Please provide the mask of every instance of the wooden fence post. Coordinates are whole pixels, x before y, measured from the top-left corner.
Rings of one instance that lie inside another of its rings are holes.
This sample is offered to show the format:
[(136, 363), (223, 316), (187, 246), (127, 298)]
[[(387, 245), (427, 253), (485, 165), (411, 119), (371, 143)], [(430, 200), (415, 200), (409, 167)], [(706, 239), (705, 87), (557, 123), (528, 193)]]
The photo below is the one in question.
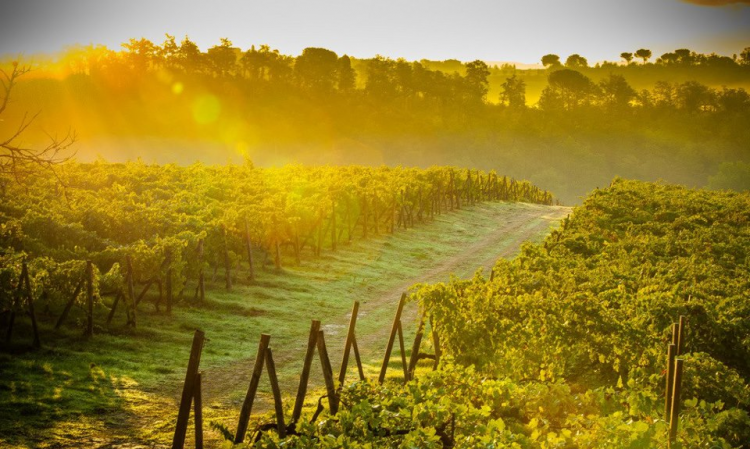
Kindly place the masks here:
[(399, 302), (396, 314), (394, 320), (386, 349), (382, 366), (378, 381), (382, 384), (385, 378), (386, 372), (397, 333), (398, 333), (401, 327), (400, 320), (406, 297), (406, 293), (403, 293)]
[(183, 449), (186, 435), (192, 400), (195, 392), (201, 355), (205, 337), (204, 333), (200, 330), (196, 330), (194, 336), (184, 384), (181, 399), (173, 441), (172, 449)]
[(412, 380), (414, 377), (414, 372), (419, 359), (419, 353), (424, 330), (426, 312), (423, 313), (419, 322), (418, 329), (414, 341), (408, 367), (408, 380)]
[(266, 351), (266, 364), (274, 398), (274, 404), (277, 422), (277, 430), (279, 437), (284, 438), (286, 435), (286, 428), (284, 420), (283, 407), (281, 396), (281, 394), (274, 362), (272, 355), (272, 350), (269, 346)]
[(305, 357), (298, 390), (292, 416), (292, 425), (296, 424), (301, 416), (301, 412), (306, 394), (312, 360), (317, 344), (318, 332), (320, 328), (320, 321), (316, 320), (312, 320), (307, 349)]
[(674, 369), (674, 365), (676, 348), (676, 344), (668, 344), (668, 354), (666, 380), (665, 407), (665, 420), (669, 422), (671, 415), (672, 397), (673, 391)]
[(332, 369), (328, 355), (324, 337), (324, 331), (318, 330), (317, 346), (322, 367), (324, 379), (326, 387), (329, 405), (329, 410), (332, 416), (338, 412), (338, 403), (337, 392), (334, 383)]
[(675, 359), (675, 366), (672, 403), (669, 427), (669, 441), (670, 445), (675, 440), (678, 427), (680, 404), (681, 388), (683, 368), (683, 359)]
[(684, 349), (686, 338), (686, 317), (681, 315), (678, 322), (678, 334), (676, 354), (678, 357), (684, 353)]
[[(55, 326), (55, 330), (58, 330), (64, 321), (67, 317), (71, 308), (81, 291), (85, 277), (81, 277), (75, 288), (71, 298), (67, 303)], [(108, 324), (111, 318), (109, 318), (107, 322)], [(114, 311), (114, 305), (113, 308)]]
[[(352, 311), (347, 337), (345, 343), (340, 371), (338, 379), (340, 388), (342, 387), (345, 379), (348, 366), (349, 356), (352, 348), (356, 346), (356, 340), (355, 329), (359, 305), (359, 301), (355, 301)], [(355, 357), (361, 381), (365, 379), (362, 366), (361, 359), (360, 360), (358, 349), (355, 349)]]
[(254, 367), (250, 382), (240, 414), (237, 430), (234, 442), (236, 444), (242, 443), (246, 434), (253, 403), (255, 398), (264, 363), (267, 358), (266, 353), (268, 349), (270, 340), (270, 335), (266, 334), (262, 334)]

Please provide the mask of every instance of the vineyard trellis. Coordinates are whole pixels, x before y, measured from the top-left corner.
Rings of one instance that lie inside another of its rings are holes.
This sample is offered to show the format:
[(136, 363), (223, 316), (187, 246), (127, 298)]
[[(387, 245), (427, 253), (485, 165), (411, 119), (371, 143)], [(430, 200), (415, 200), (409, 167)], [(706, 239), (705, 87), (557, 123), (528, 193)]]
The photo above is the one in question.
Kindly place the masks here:
[[(356, 343), (355, 330), (360, 302), (355, 301), (346, 337), (337, 386), (335, 382), (320, 320), (312, 320), (307, 346), (290, 422), (285, 421), (283, 402), (270, 344), (271, 335), (262, 333), (249, 385), (239, 416), (237, 428), (232, 440), (236, 444), (243, 443), (248, 432), (250, 418), (262, 373), (265, 365), (273, 395), (275, 422), (258, 425), (254, 434), (254, 441), (258, 440), (263, 432), (274, 429), (280, 438), (296, 434), (296, 427), (302, 416), (314, 355), (317, 349), (324, 380), (326, 393), (319, 398), (317, 408), (310, 421), (314, 423), (325, 408), (322, 404), (323, 399), (327, 399), (329, 414), (336, 415), (340, 405), (340, 397), (349, 363), (349, 352), (353, 348), (360, 381), (366, 381)], [(406, 361), (401, 320), (403, 310), (408, 296), (404, 292), (399, 301), (383, 359), (378, 383), (383, 384), (397, 334), (399, 338), (403, 368), (403, 383), (413, 380), (418, 359), (434, 359), (433, 370), (438, 370), (440, 358), (440, 348), (431, 315), (424, 309), (419, 319), (408, 366)], [(185, 443), (191, 406), (194, 411), (195, 449), (203, 449), (202, 404), (201, 389), (202, 375), (198, 368), (205, 337), (202, 331), (196, 330), (194, 336), (176, 423), (172, 449), (182, 449)], [(683, 372), (683, 359), (675, 358), (682, 353), (686, 338), (686, 318), (680, 315), (679, 321), (672, 326), (672, 341), (669, 345), (665, 383), (666, 420), (668, 424), (668, 440), (670, 444), (675, 440), (678, 426)], [(420, 349), (426, 322), (431, 325), (435, 354), (420, 353)], [(444, 447), (454, 447), (453, 432), (436, 428)], [(386, 434), (397, 434), (405, 431), (384, 429)], [(455, 424), (452, 416), (450, 425), (453, 430)]]
[[(484, 201), (524, 201), (551, 205), (552, 195), (529, 183), (475, 170), (435, 167), (426, 170), (395, 168), (339, 167), (287, 167), (280, 169), (258, 169), (250, 167), (150, 166), (143, 164), (69, 164), (64, 174), (69, 190), (62, 193), (71, 206), (63, 207), (59, 197), (51, 192), (52, 180), (41, 178), (7, 206), (21, 214), (34, 200), (33, 214), (24, 216), (7, 215), (5, 225), (11, 237), (19, 239), (18, 250), (10, 250), (0, 257), (0, 270), (6, 274), (0, 290), (20, 292), (25, 281), (28, 295), (47, 299), (47, 311), (59, 307), (55, 328), (60, 329), (75, 305), (81, 306), (86, 317), (85, 335), (94, 335), (94, 306), (109, 308), (105, 324), (111, 326), (119, 307), (125, 310), (126, 326), (137, 327), (138, 308), (153, 288), (158, 289), (154, 309), (170, 314), (174, 305), (184, 300), (187, 285), (195, 283), (194, 301), (205, 301), (206, 269), (213, 269), (213, 283), (222, 268), (225, 289), (232, 290), (241, 261), (246, 260), (250, 283), (257, 277), (258, 251), (279, 270), (290, 255), (298, 265), (307, 258), (306, 249), (314, 258), (327, 249), (335, 252), (340, 244), (412, 228), (447, 212)], [(33, 260), (37, 275), (23, 277), (19, 256)], [(18, 304), (3, 300), (0, 307), (8, 313)], [(107, 307), (102, 299), (109, 295), (112, 299)], [(33, 308), (33, 299), (24, 302)]]

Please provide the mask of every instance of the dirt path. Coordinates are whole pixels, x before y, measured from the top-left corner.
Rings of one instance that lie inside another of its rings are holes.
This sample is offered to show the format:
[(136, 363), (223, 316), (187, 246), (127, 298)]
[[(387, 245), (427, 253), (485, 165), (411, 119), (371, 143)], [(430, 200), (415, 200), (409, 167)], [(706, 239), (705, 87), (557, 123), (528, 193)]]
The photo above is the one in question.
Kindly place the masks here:
[[(373, 363), (382, 358), (390, 329), (390, 322), (402, 293), (416, 283), (439, 282), (447, 280), (452, 272), (462, 277), (470, 276), (477, 268), (483, 267), (487, 274), (498, 258), (514, 256), (519, 250), (522, 243), (545, 236), (547, 230), (570, 212), (570, 207), (526, 205), (520, 209), (511, 211), (487, 207), (486, 212), (494, 214), (489, 221), (497, 226), (490, 232), (480, 235), (473, 243), (457, 253), (436, 263), (417, 277), (404, 277), (398, 285), (384, 292), (380, 291), (365, 293), (360, 299), (360, 310), (358, 315), (357, 338), (363, 361)], [(229, 392), (236, 387), (237, 379), (246, 377), (254, 362), (254, 358), (248, 358), (225, 366), (204, 370), (204, 377), (212, 380), (204, 388), (207, 397), (228, 399)], [(323, 330), (342, 339), (349, 322), (350, 314), (326, 317)], [(278, 353), (276, 363), (277, 372), (282, 373), (288, 363), (298, 363), (304, 350), (301, 346), (295, 354), (289, 351)], [(363, 321), (378, 313), (387, 315), (387, 324), (372, 327), (368, 330)], [(297, 378), (286, 378), (282, 375), (280, 379), (282, 390), (287, 395), (296, 391)], [(271, 410), (270, 396), (260, 393), (254, 411), (262, 412)], [(340, 347), (328, 348), (332, 363), (337, 373), (340, 363)], [(404, 309), (403, 323), (416, 319), (416, 306), (411, 304)], [(314, 373), (309, 388), (322, 388), (322, 380)], [(234, 403), (227, 406), (240, 407), (235, 394)]]
[[(523, 243), (545, 234), (546, 230), (570, 213), (571, 208), (559, 206), (536, 206), (510, 215), (500, 214), (496, 217), (498, 226), (495, 230), (479, 239), (473, 244), (462, 251), (434, 266), (417, 278), (413, 278), (384, 294), (371, 298), (365, 298), (358, 316), (365, 316), (375, 310), (387, 308), (395, 312), (401, 294), (417, 283), (440, 282), (446, 281), (453, 274), (463, 273), (467, 276), (482, 266), (486, 277), (499, 258), (509, 258), (517, 254)], [(358, 335), (358, 343), (364, 359), (374, 359), (382, 356), (391, 327), (379, 327), (376, 332), (364, 335)], [(416, 319), (416, 307), (408, 307), (404, 309), (402, 322)], [(348, 325), (349, 315), (337, 319), (341, 323)]]

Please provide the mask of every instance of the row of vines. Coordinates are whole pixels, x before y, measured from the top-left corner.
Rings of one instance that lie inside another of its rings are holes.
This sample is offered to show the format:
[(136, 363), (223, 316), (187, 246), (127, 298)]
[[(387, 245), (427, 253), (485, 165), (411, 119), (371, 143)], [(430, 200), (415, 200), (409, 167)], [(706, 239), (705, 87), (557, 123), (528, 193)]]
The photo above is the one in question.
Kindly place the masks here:
[[(118, 302), (127, 312), (129, 325), (136, 326), (136, 305), (152, 287), (160, 292), (154, 306), (170, 308), (180, 300), (203, 300), (206, 282), (222, 282), (227, 290), (239, 279), (253, 279), (259, 267), (274, 266), (277, 270), (287, 263), (298, 264), (349, 241), (408, 228), (465, 205), (488, 200), (517, 201), (551, 204), (552, 195), (526, 182), (474, 170), (439, 167), (427, 169), (349, 166), (345, 167), (310, 167), (254, 168), (252, 164), (220, 166), (151, 165), (140, 162), (120, 164), (99, 163), (66, 163), (54, 174), (41, 174), (21, 182), (0, 178), (2, 202), (0, 208), (0, 309), (5, 316), (22, 306), (19, 295), (66, 315), (71, 303), (90, 310), (92, 301), (102, 305), (102, 296), (113, 296), (110, 319)], [(20, 281), (24, 263), (28, 264), (30, 282), (27, 289)], [(92, 269), (87, 271), (87, 261), (93, 262)]]
[[(433, 319), (442, 350), (440, 371), (424, 373), (404, 385), (357, 382), (343, 388), (338, 415), (324, 417), (281, 442), (275, 434), (264, 435), (254, 447), (332, 448), (336, 447), (505, 448), (543, 449), (750, 448), (750, 196), (616, 179), (609, 188), (595, 191), (542, 244), (527, 244), (515, 260), (500, 260), (489, 277), (478, 273), (471, 279), (415, 287), (411, 295)], [(686, 318), (687, 335), (683, 354), (682, 397), (678, 428), (673, 441), (668, 437), (669, 419), (665, 414), (666, 348), (672, 337), (672, 324), (680, 315)]]

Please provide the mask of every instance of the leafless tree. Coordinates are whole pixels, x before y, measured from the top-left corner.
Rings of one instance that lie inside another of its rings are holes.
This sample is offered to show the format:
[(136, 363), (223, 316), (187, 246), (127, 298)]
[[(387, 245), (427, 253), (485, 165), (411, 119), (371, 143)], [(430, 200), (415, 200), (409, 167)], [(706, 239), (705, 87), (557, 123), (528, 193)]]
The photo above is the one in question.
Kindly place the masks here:
[[(8, 137), (0, 136), (0, 176), (7, 175), (14, 177), (18, 181), (42, 169), (54, 171), (54, 167), (70, 159), (73, 154), (67, 154), (68, 148), (76, 142), (76, 134), (70, 130), (61, 138), (49, 135), (49, 142), (46, 146), (39, 148), (28, 148), (19, 142), (20, 138), (38, 116), (39, 112), (32, 115), (25, 113), (18, 126)], [(12, 91), (17, 82), (18, 78), (29, 72), (29, 67), (21, 66), (15, 60), (10, 71), (0, 68), (0, 83), (2, 87), (0, 101), (0, 118), (8, 105)]]

